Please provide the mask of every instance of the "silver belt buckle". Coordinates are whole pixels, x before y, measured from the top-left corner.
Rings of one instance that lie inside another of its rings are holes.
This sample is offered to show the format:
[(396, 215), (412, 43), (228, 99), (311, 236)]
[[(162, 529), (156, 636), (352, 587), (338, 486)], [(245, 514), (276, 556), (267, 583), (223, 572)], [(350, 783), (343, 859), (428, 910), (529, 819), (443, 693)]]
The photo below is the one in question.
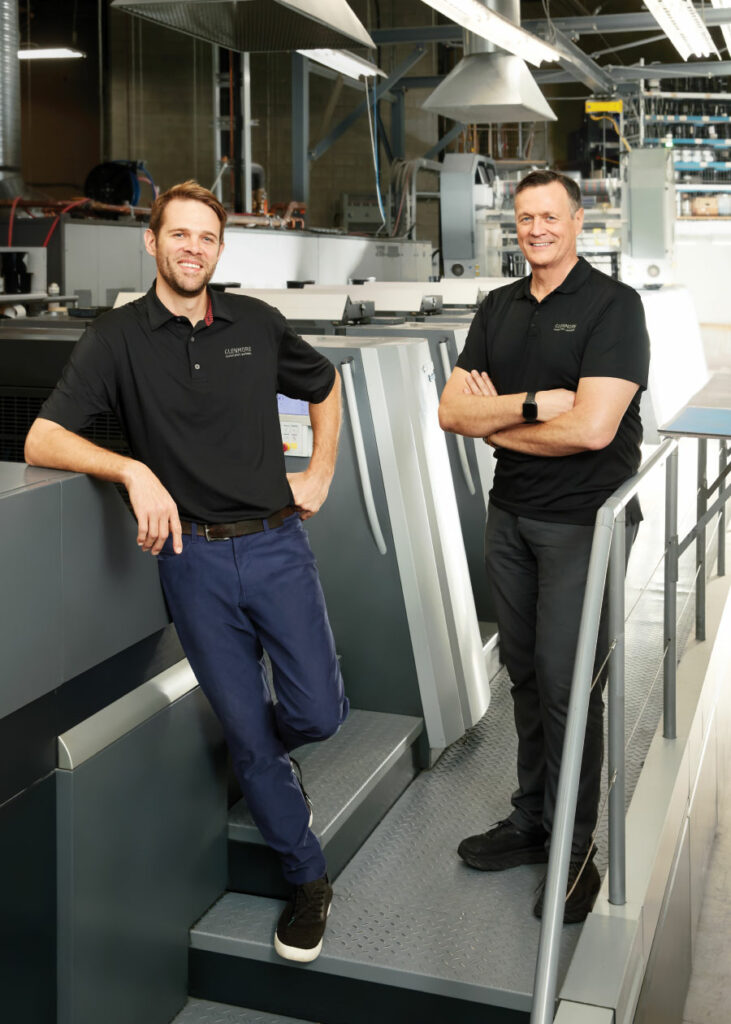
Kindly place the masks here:
[(218, 537), (214, 537), (209, 534), (209, 524), (203, 524), (204, 530), (204, 534), (207, 541), (212, 542), (221, 540), (225, 540), (227, 538)]

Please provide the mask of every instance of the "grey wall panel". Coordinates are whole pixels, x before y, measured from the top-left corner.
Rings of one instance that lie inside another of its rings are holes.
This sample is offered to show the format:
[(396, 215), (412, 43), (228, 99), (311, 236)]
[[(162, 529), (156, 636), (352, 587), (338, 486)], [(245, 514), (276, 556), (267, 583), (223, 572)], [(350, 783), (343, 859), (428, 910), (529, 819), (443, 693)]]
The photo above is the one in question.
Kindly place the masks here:
[(166, 625), (168, 620), (155, 560), (140, 551), (136, 543), (137, 524), (114, 487), (81, 475), (75, 475), (62, 482), (62, 536), (63, 583), (64, 679), (71, 678)]
[[(58, 539), (60, 516), (60, 487), (51, 482), (45, 485), (37, 475), (38, 485), (26, 485), (25, 465), (0, 463), (0, 648), (3, 660), (0, 675), (0, 717), (10, 714), (59, 685), (62, 678), (58, 654), (63, 640), (61, 554)], [(62, 478), (65, 474), (56, 474), (55, 479)]]
[(34, 1024), (56, 1024), (56, 886), (55, 863), (55, 780), (53, 774), (0, 808), (0, 1021)]
[(717, 817), (717, 788), (716, 731), (715, 720), (711, 722), (698, 771), (695, 789), (691, 797), (690, 814), (691, 921), (694, 940), (702, 906), (709, 859), (718, 824)]
[(646, 969), (645, 977), (634, 1018), (635, 1024), (681, 1024), (691, 969), (690, 843), (687, 823), (679, 838), (677, 855), (668, 882), (665, 898)]
[(221, 893), (225, 885), (227, 811), (224, 749), (220, 729), (198, 688), (124, 735), (72, 771), (58, 771), (59, 923), (59, 1024), (167, 1024), (184, 1002), (187, 990), (188, 928)]

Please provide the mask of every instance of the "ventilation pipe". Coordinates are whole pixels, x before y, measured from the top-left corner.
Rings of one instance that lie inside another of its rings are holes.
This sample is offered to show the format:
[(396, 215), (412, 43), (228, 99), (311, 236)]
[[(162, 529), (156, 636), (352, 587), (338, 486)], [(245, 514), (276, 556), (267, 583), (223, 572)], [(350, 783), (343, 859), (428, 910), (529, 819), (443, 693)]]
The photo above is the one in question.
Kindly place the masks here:
[[(465, 30), (464, 35), (464, 57), (423, 104), (423, 109), (469, 124), (557, 120), (523, 59), (498, 49), (494, 44)], [(520, 25), (520, 0), (485, 0), (485, 7)]]
[(19, 24), (17, 0), (0, 0), (0, 198), (14, 198), (24, 192), (21, 165), (20, 85), (20, 75), (18, 55), (19, 43)]

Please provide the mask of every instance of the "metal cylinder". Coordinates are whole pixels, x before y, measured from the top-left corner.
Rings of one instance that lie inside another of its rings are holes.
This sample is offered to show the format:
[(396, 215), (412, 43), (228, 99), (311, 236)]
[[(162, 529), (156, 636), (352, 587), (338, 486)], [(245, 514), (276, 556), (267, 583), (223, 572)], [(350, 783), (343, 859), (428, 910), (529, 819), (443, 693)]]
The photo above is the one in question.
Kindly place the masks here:
[[(511, 21), (516, 25), (520, 25), (520, 0), (483, 0), (484, 6)], [(481, 37), (465, 31), (463, 35), (464, 47), (464, 55), (467, 56), (478, 53), (501, 51), (493, 43)]]
[(23, 184), (21, 166), (20, 76), (18, 53), (19, 37), (18, 0), (0, 0), (0, 198), (12, 198), (23, 193)]

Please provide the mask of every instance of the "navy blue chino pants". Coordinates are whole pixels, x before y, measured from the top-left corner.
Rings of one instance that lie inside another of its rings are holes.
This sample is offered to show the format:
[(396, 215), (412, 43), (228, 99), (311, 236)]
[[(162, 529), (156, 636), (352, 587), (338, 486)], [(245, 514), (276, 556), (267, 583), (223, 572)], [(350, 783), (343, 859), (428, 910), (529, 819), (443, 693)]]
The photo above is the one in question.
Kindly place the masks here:
[[(184, 650), (199, 684), (221, 722), (244, 798), (264, 839), (280, 856), (285, 879), (296, 885), (322, 877), (327, 870), (320, 844), (308, 826), (309, 812), (291, 768), (288, 752), (300, 745), (332, 736), (346, 717), (348, 707), (314, 557), (300, 517), (294, 514), (275, 529), (232, 539), (208, 542), (203, 535), (183, 536), (183, 553), (174, 555), (170, 537), (158, 557), (160, 576), (168, 606)], [(264, 666), (263, 649), (271, 661), (276, 700), (272, 700)]]

